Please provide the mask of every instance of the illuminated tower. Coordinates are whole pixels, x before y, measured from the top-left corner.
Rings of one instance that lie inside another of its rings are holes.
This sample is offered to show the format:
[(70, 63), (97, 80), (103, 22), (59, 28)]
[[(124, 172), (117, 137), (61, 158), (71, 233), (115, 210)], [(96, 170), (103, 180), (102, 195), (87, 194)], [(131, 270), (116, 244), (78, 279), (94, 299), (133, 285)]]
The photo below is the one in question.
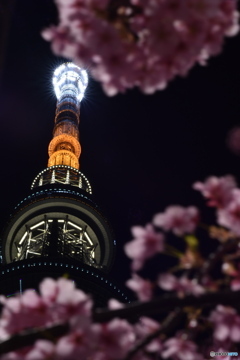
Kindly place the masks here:
[(115, 292), (119, 299), (127, 301), (125, 295), (111, 282), (103, 274), (109, 271), (113, 263), (115, 252), (115, 241), (109, 224), (91, 197), (92, 192), (90, 182), (79, 170), (79, 161), (81, 150), (79, 139), (79, 124), (80, 106), (88, 81), (87, 73), (70, 62), (58, 67), (54, 73), (53, 80), (54, 89), (58, 100), (57, 104), (53, 137), (48, 147), (49, 158), (47, 167), (37, 175), (32, 184), (32, 192), (17, 205), (2, 235), (2, 254), (4, 266), (0, 272), (0, 285), (3, 293), (11, 293), (20, 291), (24, 288), (33, 287), (44, 277), (50, 275), (55, 277), (67, 273), (85, 290), (97, 294), (103, 300), (113, 296)]

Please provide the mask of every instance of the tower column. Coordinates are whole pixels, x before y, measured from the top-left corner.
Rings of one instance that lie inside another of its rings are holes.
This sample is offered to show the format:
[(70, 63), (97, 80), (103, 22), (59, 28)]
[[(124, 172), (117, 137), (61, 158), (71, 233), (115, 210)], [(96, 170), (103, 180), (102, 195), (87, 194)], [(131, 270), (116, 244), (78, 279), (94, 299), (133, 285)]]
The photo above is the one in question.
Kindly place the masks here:
[(53, 83), (56, 95), (58, 100), (57, 104), (55, 120), (55, 124), (53, 132), (53, 138), (49, 145), (48, 152), (49, 154), (48, 167), (62, 165), (66, 165), (79, 170), (79, 159), (81, 152), (81, 148), (79, 140), (79, 133), (78, 129), (80, 109), (80, 101), (82, 100), (84, 92), (88, 83), (87, 71), (83, 70), (71, 63), (66, 63), (57, 68), (53, 77)]

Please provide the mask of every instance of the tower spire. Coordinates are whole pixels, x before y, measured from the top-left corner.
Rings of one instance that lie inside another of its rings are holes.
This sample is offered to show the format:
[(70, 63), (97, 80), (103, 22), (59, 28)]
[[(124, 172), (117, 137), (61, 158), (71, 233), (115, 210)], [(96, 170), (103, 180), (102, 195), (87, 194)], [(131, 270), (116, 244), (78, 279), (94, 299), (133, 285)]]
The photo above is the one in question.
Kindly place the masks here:
[(88, 83), (88, 78), (86, 70), (81, 69), (72, 63), (64, 63), (55, 70), (53, 77), (53, 83), (56, 96), (58, 100), (57, 104), (55, 120), (55, 124), (53, 132), (53, 138), (49, 145), (48, 152), (49, 154), (48, 167), (61, 165), (70, 166), (71, 168), (80, 169), (79, 160), (81, 152), (81, 148), (79, 140), (79, 133), (78, 129), (80, 109), (80, 103), (84, 95), (84, 93)]

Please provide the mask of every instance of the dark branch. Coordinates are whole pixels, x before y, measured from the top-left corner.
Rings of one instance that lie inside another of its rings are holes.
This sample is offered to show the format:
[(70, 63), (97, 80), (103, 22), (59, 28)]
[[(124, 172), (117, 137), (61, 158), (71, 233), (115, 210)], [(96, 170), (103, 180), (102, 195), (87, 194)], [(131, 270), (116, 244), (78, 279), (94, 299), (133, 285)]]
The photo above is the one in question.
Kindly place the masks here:
[(185, 315), (183, 311), (182, 311), (178, 309), (176, 311), (169, 314), (159, 329), (149, 335), (133, 348), (128, 354), (124, 360), (128, 360), (132, 359), (135, 354), (139, 351), (143, 349), (154, 339), (160, 336), (161, 335), (171, 336), (176, 330), (179, 324), (182, 320)]
[[(128, 305), (124, 308), (116, 310), (96, 310), (93, 314), (93, 321), (96, 322), (101, 323), (109, 321), (117, 317), (126, 319), (127, 320), (133, 320), (137, 319), (141, 316), (147, 316), (155, 314), (171, 312), (176, 309), (177, 313), (182, 311), (186, 307), (197, 307), (214, 306), (219, 304), (231, 306), (238, 306), (240, 302), (240, 291), (229, 291), (221, 291), (213, 293), (208, 293), (197, 297), (190, 295), (183, 298), (180, 298), (175, 295), (165, 295), (159, 298), (143, 303), (136, 302)], [(12, 351), (31, 345), (38, 339), (47, 339), (53, 341), (69, 332), (69, 324), (61, 324), (46, 328), (47, 329), (38, 328), (25, 331), (19, 334), (14, 335), (9, 339), (0, 344), (0, 354), (6, 353)], [(172, 326), (174, 328), (174, 321), (179, 321), (179, 319), (173, 317), (173, 323), (169, 322), (168, 326), (166, 326), (165, 331), (162, 326), (162, 333), (169, 335)]]
[(196, 307), (213, 306), (219, 304), (232, 306), (239, 305), (240, 299), (240, 291), (225, 290), (212, 293), (207, 293), (197, 297), (190, 295), (183, 298), (180, 298), (175, 295), (163, 295), (162, 297), (154, 299), (148, 302), (139, 303), (139, 302), (132, 303), (128, 305), (121, 309), (109, 311), (100, 309), (96, 311), (93, 315), (93, 320), (96, 322), (105, 322), (117, 317), (122, 318), (129, 320), (133, 320), (142, 316), (149, 316), (155, 314), (165, 313), (172, 310), (177, 307), (182, 309), (185, 307)]
[(0, 344), (0, 355), (11, 351), (15, 351), (21, 348), (31, 345), (37, 340), (42, 339), (46, 339), (52, 341), (68, 333), (69, 329), (69, 325), (67, 324), (59, 324), (61, 325), (57, 325), (47, 328), (39, 328), (28, 330), (19, 334), (13, 335), (12, 337), (5, 341)]

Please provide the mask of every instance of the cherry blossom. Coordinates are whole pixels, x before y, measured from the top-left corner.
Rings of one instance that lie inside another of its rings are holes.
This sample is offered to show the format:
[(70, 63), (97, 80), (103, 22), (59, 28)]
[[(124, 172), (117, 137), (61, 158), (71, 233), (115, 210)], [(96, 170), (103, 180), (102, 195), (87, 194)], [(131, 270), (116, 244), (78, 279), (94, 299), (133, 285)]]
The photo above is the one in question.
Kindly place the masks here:
[(46, 305), (56, 305), (60, 308), (62, 307), (69, 312), (74, 311), (70, 314), (73, 314), (76, 309), (77, 314), (82, 314), (86, 316), (90, 316), (91, 312), (92, 304), (90, 297), (80, 290), (76, 288), (74, 282), (64, 278), (61, 278), (56, 281), (50, 278), (45, 278), (41, 283), (39, 288), (43, 300)]
[[(65, 323), (63, 322), (68, 321), (73, 332), (70, 337), (75, 337), (76, 331), (86, 333), (89, 328), (92, 304), (92, 299), (80, 290), (76, 289), (73, 282), (63, 278), (56, 280), (46, 278), (40, 285), (40, 296), (34, 290), (26, 290), (21, 294), (12, 298), (7, 298), (1, 297), (1, 301), (4, 305), (0, 320), (0, 341), (5, 340), (10, 336), (24, 330), (36, 327), (47, 327), (54, 324)], [(36, 347), (27, 350), (39, 355), (39, 360), (41, 359), (40, 354), (42, 352), (42, 358), (46, 358), (48, 349), (50, 354), (53, 350), (51, 347), (41, 348), (40, 343)]]
[(125, 243), (124, 249), (127, 256), (133, 260), (132, 267), (134, 271), (140, 270), (144, 265), (145, 261), (157, 253), (164, 251), (164, 237), (162, 233), (156, 232), (151, 224), (149, 224), (144, 228), (140, 226), (136, 226), (131, 228), (132, 235), (134, 236), (134, 239), (126, 244)]
[(168, 273), (164, 274), (161, 274), (158, 279), (158, 285), (163, 289), (169, 291), (175, 291), (180, 295), (178, 296), (182, 296), (186, 294), (192, 294), (197, 296), (203, 294), (205, 291), (203, 287), (194, 280), (190, 280), (185, 276), (178, 278), (172, 274)]
[(237, 269), (232, 265), (234, 264), (229, 263), (225, 263), (222, 265), (222, 269), (223, 273), (228, 275), (232, 277), (232, 279), (230, 282), (230, 286), (231, 290), (236, 291), (240, 290), (240, 274), (239, 263), (238, 265), (238, 269)]
[[(156, 321), (150, 318), (146, 317), (141, 317), (139, 322), (135, 325), (135, 328), (136, 334), (139, 340), (143, 339), (147, 336), (153, 333), (154, 333), (161, 328), (161, 325)], [(146, 347), (146, 350), (153, 353), (162, 351), (162, 340), (158, 337), (157, 337), (149, 343)]]
[(209, 200), (207, 205), (222, 208), (226, 207), (233, 197), (232, 192), (233, 189), (236, 188), (236, 183), (235, 179), (231, 176), (227, 175), (228, 176), (220, 177), (212, 176), (207, 178), (204, 183), (200, 182), (193, 183), (193, 188), (201, 192), (203, 196)]
[(231, 230), (231, 231), (237, 235), (240, 235), (240, 189), (235, 189), (233, 190), (232, 191), (232, 198), (225, 208), (221, 209), (218, 210), (217, 215), (217, 220), (219, 225), (224, 226)]
[(100, 347), (100, 352), (106, 353), (109, 359), (120, 359), (124, 357), (132, 347), (135, 342), (136, 338), (135, 334), (134, 329), (126, 320), (118, 319), (117, 318), (105, 324), (101, 324), (99, 341)]
[(60, 338), (57, 342), (55, 352), (56, 358), (63, 359), (70, 359), (72, 360), (85, 359), (92, 355), (99, 346), (99, 334), (100, 330), (98, 325), (92, 325), (88, 327), (81, 328), (80, 326), (69, 334)]
[(2, 340), (6, 338), (10, 335), (15, 334), (27, 328), (35, 326), (42, 326), (51, 321), (48, 316), (48, 308), (39, 296), (31, 290), (27, 290), (20, 296), (12, 298), (6, 299), (4, 302), (4, 306), (1, 317), (0, 322), (0, 339)]
[(176, 360), (203, 360), (203, 356), (198, 353), (197, 352), (197, 348), (196, 344), (189, 340), (186, 340), (183, 336), (181, 337), (177, 337), (168, 339), (164, 344), (164, 348), (162, 352), (161, 351), (161, 355), (164, 359), (169, 358)]
[(167, 207), (164, 213), (160, 213), (155, 215), (153, 219), (153, 223), (154, 225), (164, 229), (166, 231), (173, 231), (174, 234), (181, 236), (187, 233), (192, 233), (194, 232), (199, 220), (199, 212), (196, 207), (192, 206), (185, 208), (181, 206), (171, 206)]
[(136, 274), (133, 274), (131, 278), (126, 282), (126, 284), (130, 289), (136, 293), (139, 300), (143, 301), (147, 301), (151, 299), (152, 297), (153, 290), (153, 286), (151, 282), (147, 280), (142, 279), (141, 277)]
[[(134, 302), (128, 305), (122, 303), (112, 298), (108, 303), (108, 309), (94, 309), (92, 298), (76, 287), (73, 281), (65, 278), (55, 279), (45, 278), (39, 286), (39, 292), (30, 289), (11, 298), (0, 296), (0, 302), (3, 307), (0, 319), (0, 342), (15, 340), (13, 335), (39, 331), (40, 336), (52, 335), (44, 339), (40, 339), (19, 349), (0, 356), (1, 360), (76, 360), (80, 359), (109, 360), (121, 360), (128, 357), (134, 360), (150, 360), (156, 358), (179, 360), (202, 360), (209, 357), (209, 350), (215, 351), (236, 350), (240, 341), (240, 316), (235, 308), (221, 305), (216, 306), (223, 296), (225, 302), (229, 300), (231, 307), (235, 300), (237, 309), (240, 294), (235, 292), (240, 290), (239, 246), (240, 218), (240, 192), (231, 176), (221, 178), (213, 177), (195, 186), (217, 207), (218, 222), (222, 225), (228, 227), (230, 231), (217, 227), (206, 227), (208, 236), (220, 238), (217, 266), (214, 271), (216, 259), (213, 254), (205, 259), (197, 246), (199, 241), (192, 235), (174, 239), (177, 243), (182, 242), (186, 248), (184, 253), (166, 242), (168, 236), (156, 230), (156, 225), (167, 231), (171, 230), (177, 235), (184, 235), (195, 230), (199, 216), (197, 208), (176, 206), (168, 207), (164, 213), (156, 214), (152, 223), (145, 226), (134, 226), (131, 230), (134, 239), (125, 245), (126, 253), (132, 261), (132, 269), (136, 271), (141, 270), (146, 261), (157, 254), (166, 255), (177, 254), (178, 260), (169, 272), (156, 274), (157, 280), (154, 284), (133, 272), (131, 278), (126, 282), (127, 286), (135, 292), (139, 300), (145, 304)], [(161, 323), (142, 315), (150, 314), (160, 309)], [(160, 291), (155, 285), (172, 294), (165, 294), (153, 300), (153, 290)], [(66, 333), (54, 336), (50, 328), (59, 325)], [(169, 309), (168, 298), (175, 304), (169, 313), (164, 314), (164, 306)], [(121, 317), (126, 314), (126, 319), (112, 318), (117, 314)], [(112, 316), (111, 320), (102, 319), (103, 312), (108, 318)], [(206, 329), (209, 339), (204, 343), (206, 338), (204, 334)], [(222, 262), (222, 273), (219, 273), (219, 266)], [(134, 319), (136, 323), (130, 323), (127, 319)], [(97, 4), (98, 0), (88, 0)], [(146, 267), (142, 274), (148, 273)], [(181, 271), (180, 276), (173, 275)], [(144, 0), (133, 0), (137, 3)], [(184, 315), (184, 326), (181, 319)], [(98, 323), (92, 320), (98, 318)]]
[(55, 346), (53, 343), (53, 342), (45, 340), (39, 340), (37, 341), (36, 341), (33, 347), (26, 355), (25, 359), (28, 360), (37, 360), (54, 359), (55, 351)]
[(231, 130), (228, 135), (227, 140), (227, 144), (230, 150), (237, 155), (240, 155), (240, 127), (236, 127), (232, 129)]
[(115, 299), (110, 299), (108, 302), (108, 308), (112, 310), (120, 309), (124, 307), (124, 304)]
[(174, 0), (164, 1), (153, 0), (149, 1), (132, 0), (127, 2), (121, 1), (115, 3), (111, 1), (55, 0), (59, 13), (59, 25), (47, 28), (41, 32), (44, 39), (51, 42), (52, 49), (55, 54), (71, 59), (77, 64), (90, 70), (94, 78), (101, 82), (106, 93), (111, 96), (137, 86), (146, 94), (150, 94), (158, 90), (163, 90), (176, 75), (185, 76), (196, 63), (204, 65), (210, 57), (217, 54), (221, 51), (225, 36), (234, 36), (238, 31), (237, 0), (218, 0), (214, 1), (204, 0), (194, 0), (178, 1)]
[(221, 305), (218, 305), (215, 310), (211, 312), (209, 319), (213, 324), (214, 326), (214, 331), (213, 335), (216, 340), (223, 341), (228, 340), (228, 339), (234, 342), (239, 342), (240, 340), (240, 317), (237, 313), (236, 310), (230, 307), (226, 307)]

